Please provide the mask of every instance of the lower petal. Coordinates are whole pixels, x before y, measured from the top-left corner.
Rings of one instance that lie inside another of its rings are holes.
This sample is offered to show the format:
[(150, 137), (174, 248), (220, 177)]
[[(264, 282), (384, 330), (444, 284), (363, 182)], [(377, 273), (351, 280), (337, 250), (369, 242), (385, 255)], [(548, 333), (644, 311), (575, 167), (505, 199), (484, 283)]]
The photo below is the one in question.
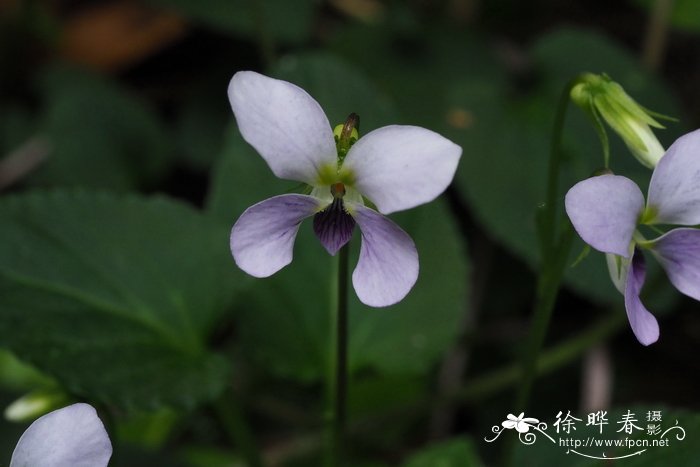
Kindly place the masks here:
[(411, 238), (391, 220), (375, 211), (365, 207), (348, 203), (351, 212), (362, 233), (362, 242), (359, 260), (352, 277), (354, 287), (359, 298), (364, 304), (375, 307), (382, 307), (392, 305), (402, 300), (409, 292), (417, 280), (419, 267), (417, 250)]
[(652, 251), (666, 271), (670, 281), (681, 293), (700, 301), (700, 230), (689, 228), (679, 228), (670, 231), (654, 241)]
[(273, 197), (249, 207), (240, 217), (232, 228), (230, 240), (230, 246), (235, 262), (243, 270), (254, 277), (268, 277), (290, 263), (292, 259), (294, 243), (299, 226), (302, 220), (313, 215), (321, 208), (321, 201), (311, 196), (295, 194), (287, 194)]
[(641, 301), (640, 296), (641, 290), (645, 280), (646, 272), (646, 268), (644, 258), (640, 250), (635, 250), (628, 272), (625, 287), (625, 306), (629, 322), (634, 333), (640, 343), (644, 345), (649, 345), (657, 341), (659, 336), (659, 327), (656, 319), (645, 307)]
[(106, 431), (94, 408), (87, 404), (79, 403), (52, 412), (36, 420), (22, 435), (12, 455), (10, 467), (62, 466), (81, 467), (106, 467), (112, 454), (112, 447)]

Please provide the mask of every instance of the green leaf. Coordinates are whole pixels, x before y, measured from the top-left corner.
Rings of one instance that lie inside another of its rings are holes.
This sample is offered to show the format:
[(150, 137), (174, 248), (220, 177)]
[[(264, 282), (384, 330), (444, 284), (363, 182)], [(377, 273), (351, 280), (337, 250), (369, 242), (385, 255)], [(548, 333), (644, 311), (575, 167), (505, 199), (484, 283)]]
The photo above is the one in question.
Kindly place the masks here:
[(453, 439), (433, 444), (412, 455), (407, 461), (403, 463), (403, 467), (474, 467), (482, 465), (477, 453), (477, 449), (471, 439), (466, 438), (462, 439)]
[(78, 192), (32, 193), (4, 198), (0, 204), (0, 341), (21, 358), (54, 377), (75, 395), (128, 408), (156, 408), (164, 404), (192, 407), (199, 402), (217, 396), (223, 388), (228, 371), (226, 361), (206, 350), (206, 338), (230, 303), (232, 295), (240, 285), (228, 252), (227, 231), (185, 205), (162, 198), (145, 199)]
[(146, 104), (117, 85), (98, 75), (65, 67), (54, 67), (42, 74), (42, 85), (47, 108), (43, 123), (50, 148), (49, 158), (29, 180), (32, 185), (47, 186), (76, 186), (123, 190), (151, 183), (161, 175), (166, 167), (169, 146), (165, 131), (154, 112)]
[[(578, 30), (561, 30), (541, 38), (530, 50), (534, 69), (526, 79), (514, 83), (482, 42), (468, 34), (448, 28), (431, 29), (425, 44), (402, 37), (404, 47), (411, 46), (410, 54), (397, 47), (397, 33), (388, 19), (388, 24), (377, 27), (352, 25), (341, 30), (332, 41), (334, 49), (358, 63), (395, 98), (403, 115), (410, 117), (409, 121), (439, 132), (462, 146), (463, 152), (456, 179), (458, 189), (469, 203), (479, 224), (512, 253), (523, 259), (534, 269), (538, 267), (539, 251), (535, 228), (535, 212), (544, 200), (550, 139), (557, 102), (566, 83), (582, 72), (608, 72), (638, 102), (646, 108), (677, 116), (679, 107), (666, 87), (645, 72), (632, 54), (598, 35)], [(601, 147), (594, 128), (582, 112), (572, 105), (568, 113), (565, 129), (566, 158), (560, 183), (560, 200), (573, 184), (589, 176), (603, 164)], [(566, 285), (593, 300), (603, 303), (621, 300), (609, 279), (603, 255), (595, 253), (567, 272)], [(637, 162), (617, 136), (610, 139), (612, 170), (636, 180), (644, 191), (651, 173)], [(650, 307), (668, 305), (676, 295), (669, 286), (651, 295)], [(669, 124), (669, 129), (656, 133), (667, 147), (683, 130)], [(578, 237), (572, 249), (571, 264), (584, 246)], [(650, 277), (659, 273), (654, 261), (650, 261)], [(565, 215), (562, 202), (560, 218)]]
[(297, 0), (293, 2), (286, 0), (148, 0), (152, 4), (173, 9), (185, 16), (210, 28), (226, 33), (231, 33), (253, 39), (257, 39), (264, 34), (283, 42), (298, 43), (305, 40), (309, 37), (313, 23), (316, 2), (312, 0)]
[[(421, 262), (420, 276), (413, 290), (402, 303), (386, 309), (374, 309), (361, 305), (352, 291), (350, 303), (350, 366), (353, 371), (368, 368), (391, 374), (420, 374), (428, 370), (454, 342), (461, 318), (466, 311), (467, 278), (468, 266), (463, 244), (445, 203), (440, 201), (391, 217), (415, 239)], [(331, 259), (313, 235), (310, 221), (301, 225), (295, 248), (295, 258), (292, 264), (270, 278), (257, 280), (239, 304), (240, 336), (245, 354), (274, 373), (307, 380), (317, 380), (325, 369), (328, 332), (329, 288), (331, 281)], [(285, 60), (279, 67), (279, 75), (303, 87), (320, 102), (332, 122), (343, 121), (352, 110), (361, 114), (361, 134), (389, 122), (392, 113), (388, 102), (362, 75), (333, 58), (314, 55)], [(215, 173), (208, 208), (212, 215), (232, 225), (245, 208), (268, 197), (290, 190), (296, 183), (276, 180), (261, 158), (236, 134), (232, 134), (223, 157)], [(361, 237), (357, 233), (352, 241), (351, 268), (356, 261)]]

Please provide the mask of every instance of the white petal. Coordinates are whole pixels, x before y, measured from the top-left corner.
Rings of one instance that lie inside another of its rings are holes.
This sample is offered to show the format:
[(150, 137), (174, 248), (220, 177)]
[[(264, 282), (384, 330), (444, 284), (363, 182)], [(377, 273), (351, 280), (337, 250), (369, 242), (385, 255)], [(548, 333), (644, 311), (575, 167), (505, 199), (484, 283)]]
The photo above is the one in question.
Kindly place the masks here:
[(575, 229), (584, 241), (599, 251), (606, 253), (612, 253), (626, 258), (630, 257), (630, 245), (637, 223), (638, 218), (644, 206), (644, 198), (638, 186), (632, 181), (622, 176), (608, 175), (602, 175), (583, 180), (572, 187), (566, 195), (565, 200), (566, 211)]
[(229, 83), (228, 94), (234, 114), (243, 138), (260, 153), (276, 176), (280, 178), (299, 181), (314, 185), (318, 183), (318, 174), (322, 166), (327, 165), (335, 168), (337, 163), (337, 153), (333, 134), (328, 120), (320, 105), (304, 90), (293, 84), (272, 78), (250, 71), (243, 71), (235, 74)]
[(49, 413), (36, 420), (22, 435), (14, 451), (11, 462), (9, 467), (103, 467), (107, 465), (112, 453), (112, 447), (105, 429), (94, 408), (87, 404), (79, 403)]
[(653, 173), (649, 187), (648, 206), (657, 212), (653, 222), (664, 224), (693, 225), (700, 224), (700, 129), (678, 138), (661, 159)]
[(417, 280), (419, 268), (418, 257), (414, 242), (406, 233), (391, 220), (371, 209), (358, 205), (348, 204), (348, 209), (362, 231), (362, 242), (359, 260), (352, 276), (353, 284), (358, 297), (364, 304), (375, 307), (385, 307), (401, 301), (409, 292)]
[(320, 200), (311, 196), (295, 194), (287, 194), (273, 197), (258, 203), (248, 208), (240, 217), (232, 228), (230, 239), (230, 247), (236, 264), (247, 273), (256, 277), (268, 277), (287, 265), (292, 261), (294, 243), (301, 221), (317, 212), (323, 204)]
[(377, 206), (378, 210), (384, 214), (407, 209), (432, 201), (445, 190), (453, 179), (462, 150), (461, 147), (436, 133), (420, 127), (393, 125), (377, 129), (360, 138), (351, 148), (342, 167), (355, 175), (354, 186)]

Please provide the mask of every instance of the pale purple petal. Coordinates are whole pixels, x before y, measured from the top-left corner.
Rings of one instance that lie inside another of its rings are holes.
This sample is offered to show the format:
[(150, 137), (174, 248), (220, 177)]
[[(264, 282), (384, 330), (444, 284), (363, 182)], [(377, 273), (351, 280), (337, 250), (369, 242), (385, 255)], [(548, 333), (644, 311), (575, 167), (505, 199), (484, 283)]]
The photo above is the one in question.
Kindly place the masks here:
[(648, 205), (656, 214), (652, 222), (664, 224), (695, 225), (700, 224), (700, 129), (678, 138), (661, 159), (653, 173), (649, 188)]
[(431, 201), (443, 192), (453, 179), (462, 150), (461, 147), (436, 133), (420, 127), (392, 125), (377, 129), (361, 137), (351, 148), (342, 167), (354, 175), (355, 181), (353, 186), (376, 205), (379, 211), (385, 214), (411, 208)]
[(700, 230), (689, 228), (679, 228), (670, 231), (654, 241), (652, 251), (666, 271), (670, 281), (683, 294), (700, 301)]
[(320, 105), (304, 90), (295, 85), (250, 71), (242, 71), (235, 74), (229, 83), (228, 94), (237, 123), (243, 138), (260, 153), (276, 176), (280, 178), (305, 182), (313, 185), (317, 184), (319, 170), (323, 165), (337, 166), (337, 152), (331, 126)]
[(52, 412), (38, 419), (23, 433), (12, 455), (10, 467), (103, 467), (107, 465), (112, 453), (112, 447), (106, 431), (94, 408), (87, 404), (79, 403)]
[(584, 180), (573, 186), (566, 195), (565, 200), (566, 211), (575, 229), (584, 241), (594, 248), (605, 253), (612, 253), (627, 258), (631, 255), (629, 248), (637, 223), (638, 218), (644, 206), (644, 198), (638, 186), (632, 181), (622, 176), (608, 175), (601, 175)]
[(258, 203), (248, 208), (240, 217), (232, 228), (230, 240), (230, 246), (235, 262), (243, 270), (254, 277), (268, 277), (281, 269), (292, 261), (294, 243), (301, 221), (317, 212), (322, 206), (322, 202), (313, 196), (294, 194), (288, 194), (273, 197)]
[(359, 260), (352, 276), (354, 288), (360, 300), (366, 305), (380, 307), (392, 305), (402, 300), (409, 292), (417, 280), (419, 268), (418, 256), (414, 243), (410, 237), (391, 220), (371, 209), (358, 205), (348, 203), (348, 207), (363, 234)]
[(634, 333), (640, 343), (646, 346), (651, 344), (657, 341), (659, 336), (659, 327), (656, 319), (645, 307), (642, 303), (640, 297), (641, 290), (645, 280), (646, 272), (646, 268), (644, 258), (640, 250), (635, 250), (630, 267), (628, 272), (625, 290), (625, 306), (629, 322)]

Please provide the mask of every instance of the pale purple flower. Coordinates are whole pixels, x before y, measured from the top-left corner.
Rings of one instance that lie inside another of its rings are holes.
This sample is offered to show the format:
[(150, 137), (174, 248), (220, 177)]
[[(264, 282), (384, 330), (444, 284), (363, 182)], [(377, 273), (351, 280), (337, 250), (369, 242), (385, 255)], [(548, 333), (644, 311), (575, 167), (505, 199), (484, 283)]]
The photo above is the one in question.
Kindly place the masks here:
[(49, 413), (34, 421), (23, 434), (15, 448), (9, 467), (106, 467), (112, 454), (112, 447), (106, 431), (94, 408), (88, 404), (78, 403)]
[(507, 420), (502, 422), (502, 426), (507, 429), (515, 429), (520, 433), (525, 433), (529, 432), (530, 427), (536, 426), (539, 422), (539, 420), (535, 418), (524, 417), (524, 411), (517, 416), (517, 417), (512, 414), (507, 414)]
[(676, 228), (652, 240), (646, 240), (637, 229), (637, 225), (670, 224), (692, 226), (700, 225), (700, 129), (678, 139), (660, 160), (652, 175), (646, 207), (643, 194), (637, 185), (625, 177), (613, 175), (601, 175), (580, 182), (570, 189), (565, 198), (566, 210), (574, 227), (584, 241), (597, 250), (611, 255), (608, 262), (614, 283), (623, 295), (629, 322), (636, 337), (643, 345), (649, 345), (659, 338), (658, 322), (642, 303), (639, 296), (645, 279), (645, 264), (641, 249), (649, 249), (665, 270), (672, 284), (682, 293), (700, 301), (700, 230), (693, 228)]
[[(228, 94), (242, 136), (264, 159), (277, 177), (302, 182), (312, 187), (310, 194), (288, 194), (276, 196), (253, 205), (242, 214), (231, 230), (230, 247), (237, 266), (255, 277), (268, 277), (291, 262), (295, 238), (302, 220), (314, 216), (313, 229), (325, 249), (333, 255), (350, 240), (356, 223), (362, 234), (360, 257), (351, 278), (359, 300), (368, 305), (378, 307), (391, 305), (403, 299), (413, 286), (418, 276), (418, 255), (413, 241), (402, 229), (384, 215), (430, 202), (444, 191), (453, 178), (461, 153), (461, 148), (438, 134), (420, 127), (395, 125), (379, 128), (359, 138), (343, 157), (339, 157), (332, 127), (320, 106), (310, 95), (296, 85), (249, 71), (235, 73), (229, 85)], [(371, 201), (378, 210), (365, 206), (365, 200)]]

